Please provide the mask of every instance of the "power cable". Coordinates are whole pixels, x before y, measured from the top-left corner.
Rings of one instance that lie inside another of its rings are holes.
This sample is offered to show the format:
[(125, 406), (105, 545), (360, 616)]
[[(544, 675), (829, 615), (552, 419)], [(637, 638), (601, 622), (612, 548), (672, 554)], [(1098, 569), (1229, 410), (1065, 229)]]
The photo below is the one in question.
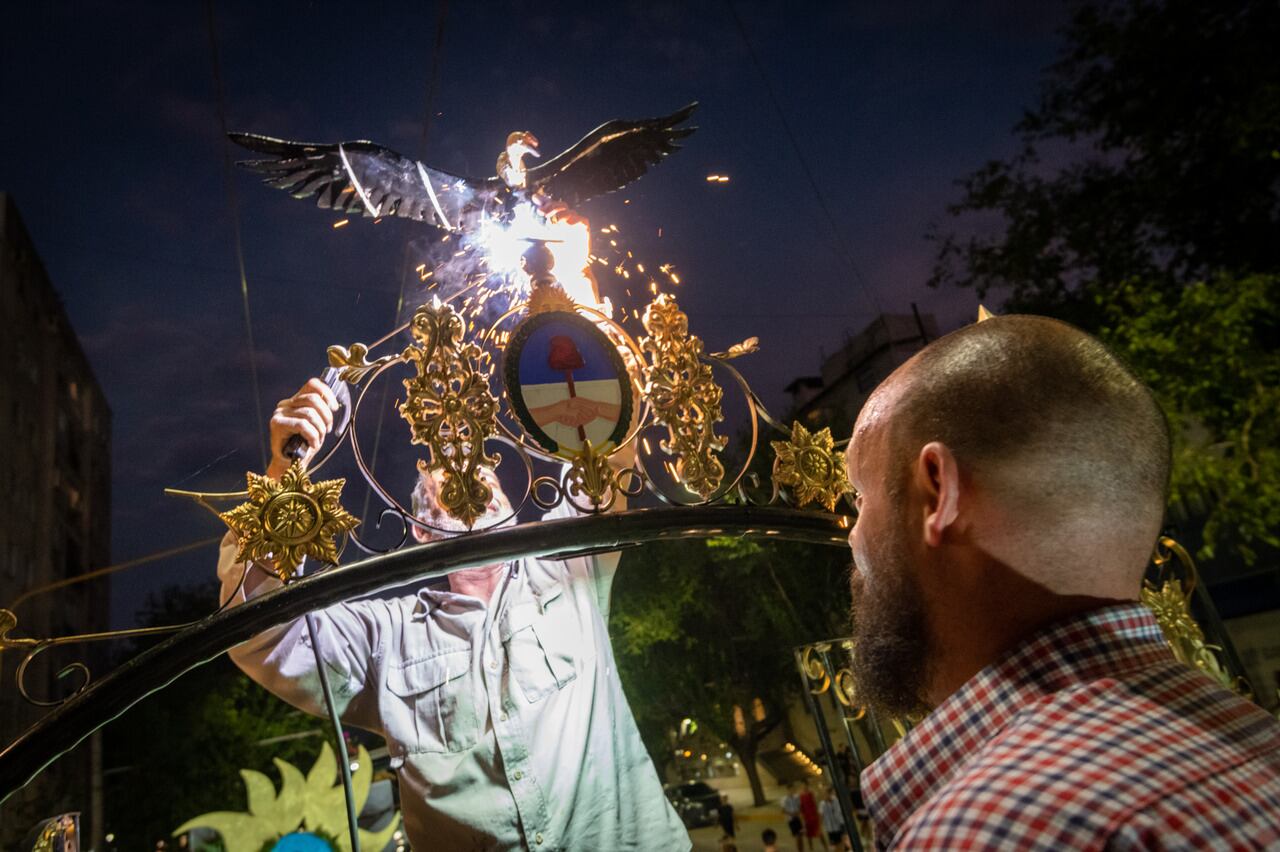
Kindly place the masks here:
[(860, 273), (844, 240), (831, 210), (816, 178), (806, 159), (774, 89), (770, 79), (752, 44), (731, 0), (725, 0), (725, 4), (752, 62), (761, 78), (764, 88), (816, 200), (819, 208), (829, 226), (837, 256), (844, 261), (859, 289), (870, 302), (878, 315), (883, 313), (878, 297)]
[(224, 183), (226, 188), (228, 208), (232, 224), (246, 329), (251, 381), (256, 417), (254, 430), (258, 437), (263, 471), (267, 469), (269, 458), (264, 429), (265, 420), (263, 414), (251, 318), (249, 295), (242, 240), (242, 233), (235, 184), (233, 162), (230, 154), (223, 78), (220, 63), (213, 0), (206, 0), (206, 18), (210, 45), (218, 115), (221, 131), (219, 143), (223, 154)]
[[(268, 467), (268, 455), (263, 426), (264, 422), (260, 395), (241, 233), (232, 162), (230, 158), (223, 82), (218, 54), (213, 0), (206, 0), (206, 15), (209, 33), (219, 117), (222, 133), (220, 142), (223, 151), (224, 173), (229, 207), (232, 219), (247, 335), (254, 400), (257, 417), (255, 430), (258, 434), (263, 471)], [(326, 665), (323, 660), (314, 613), (307, 613), (305, 619), (315, 658), (316, 668), (329, 718), (336, 738), (335, 748), (340, 752), (339, 759), (350, 841), (350, 852), (361, 852), (361, 847), (349, 758), (347, 754), (341, 720), (334, 702)]]
[(224, 537), (220, 535), (165, 549), (126, 561), (103, 567), (27, 590), (12, 601), (7, 608), (14, 611), (23, 602), (35, 596), (141, 565), (184, 553), (219, 542)]
[[(438, 0), (435, 39), (425, 98), (423, 123), (418, 152), (420, 158), (426, 158), (430, 132), (441, 71), (442, 50), (448, 13), (448, 0)], [(412, 236), (406, 238), (402, 259), (401, 277), (393, 324), (393, 328), (399, 328), (404, 306), (406, 285), (409, 279), (410, 265), (410, 254), (413, 240)], [(389, 384), (384, 382), (382, 389), (369, 466), (371, 475), (376, 467), (384, 418), (388, 402)], [(363, 525), (367, 519), (373, 488), (367, 488), (360, 518)]]

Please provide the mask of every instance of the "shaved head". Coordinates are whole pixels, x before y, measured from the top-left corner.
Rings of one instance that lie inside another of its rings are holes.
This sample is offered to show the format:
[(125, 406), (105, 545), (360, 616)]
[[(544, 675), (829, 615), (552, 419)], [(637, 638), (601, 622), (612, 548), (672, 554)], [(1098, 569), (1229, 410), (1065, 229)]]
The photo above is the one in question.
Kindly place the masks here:
[(1068, 324), (1035, 316), (1006, 316), (971, 325), (933, 342), (892, 374), (862, 407), (848, 452), (849, 475), (858, 492), (858, 516), (849, 537), (856, 567), (851, 576), (855, 649), (851, 667), (859, 699), (896, 714), (916, 713), (941, 700), (1028, 632), (1055, 619), (1110, 601), (1135, 600), (1163, 518), (1171, 467), (1168, 423), (1148, 388), (1101, 342)]
[[(858, 428), (888, 427), (886, 445), (891, 472), (903, 477), (921, 447), (936, 440), (951, 450), (964, 476), (1020, 518), (1022, 539), (1038, 538), (1051, 548), (1070, 547), (1055, 560), (1062, 565), (1094, 541), (1112, 546), (1117, 535), (1133, 543), (1130, 555), (1135, 587), (1162, 523), (1170, 473), (1170, 441), (1167, 421), (1148, 387), (1102, 342), (1073, 326), (1048, 318), (1016, 315), (993, 318), (961, 329), (934, 342), (897, 370), (874, 395)], [(1088, 591), (1064, 588), (1056, 577), (1055, 591)]]

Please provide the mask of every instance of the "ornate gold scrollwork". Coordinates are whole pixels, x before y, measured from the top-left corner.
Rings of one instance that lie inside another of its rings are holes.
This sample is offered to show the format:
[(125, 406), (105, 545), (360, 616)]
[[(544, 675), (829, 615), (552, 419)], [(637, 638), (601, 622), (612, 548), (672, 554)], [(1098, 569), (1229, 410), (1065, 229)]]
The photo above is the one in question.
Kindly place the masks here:
[(645, 394), (652, 407), (656, 422), (668, 428), (668, 437), (661, 445), (662, 450), (676, 457), (674, 475), (687, 488), (705, 499), (716, 491), (724, 475), (724, 468), (716, 454), (726, 446), (726, 439), (715, 434), (714, 425), (724, 418), (721, 410), (722, 390), (713, 380), (711, 367), (702, 361), (703, 343), (698, 337), (689, 334), (687, 317), (669, 295), (661, 294), (646, 309), (642, 322), (650, 336), (640, 340), (640, 347), (651, 361), (645, 371)]
[(837, 671), (834, 681), (835, 687), (835, 694), (840, 703), (849, 708), (852, 714), (849, 718), (855, 721), (861, 720), (866, 714), (866, 707), (857, 702), (852, 672), (849, 668), (842, 668)]
[(732, 360), (747, 355), (755, 353), (759, 350), (759, 337), (753, 336), (731, 346), (727, 350), (720, 352), (712, 353), (708, 356), (718, 360), (725, 361)]
[(1208, 643), (1201, 628), (1190, 611), (1190, 601), (1198, 579), (1195, 565), (1189, 553), (1171, 537), (1160, 537), (1153, 561), (1163, 575), (1174, 558), (1183, 566), (1185, 580), (1167, 576), (1156, 582), (1144, 580), (1141, 591), (1141, 600), (1154, 614), (1175, 657), (1186, 664), (1196, 667), (1223, 685), (1248, 698), (1252, 698), (1252, 689), (1245, 678), (1235, 676), (1225, 667), (1217, 655), (1223, 649)]
[(340, 375), (342, 381), (355, 386), (363, 381), (369, 374), (389, 363), (404, 360), (404, 354), (393, 354), (380, 357), (372, 361), (368, 360), (368, 347), (362, 343), (353, 343), (349, 348), (338, 345), (332, 345), (326, 350), (330, 367), (343, 368)]
[[(851, 667), (845, 666), (835, 670), (834, 675), (829, 672), (825, 659), (834, 645), (830, 641), (806, 646), (801, 655), (801, 666), (807, 679), (818, 684), (810, 688), (811, 695), (822, 695), (830, 690), (839, 703), (850, 710), (848, 720), (857, 721), (866, 716), (866, 709), (857, 700)], [(839, 649), (847, 658), (851, 655), (853, 648), (852, 640), (839, 641)]]
[(0, 654), (9, 649), (28, 648), (38, 644), (38, 640), (29, 638), (9, 637), (10, 632), (19, 625), (16, 615), (12, 610), (0, 608)]
[(357, 527), (359, 520), (345, 511), (339, 501), (345, 479), (328, 480), (313, 484), (299, 461), (295, 461), (278, 481), (267, 476), (247, 472), (248, 502), (218, 516), (238, 535), (237, 561), (260, 560), (269, 565), (281, 580), (290, 579), (303, 559), (307, 556), (328, 562), (336, 562), (338, 555), (335, 537)]
[(817, 654), (830, 649), (830, 644), (806, 645), (802, 654), (801, 664), (805, 675), (810, 681), (818, 682), (818, 686), (810, 689), (811, 693), (815, 695), (823, 694), (830, 688), (831, 680), (824, 662)]
[(842, 457), (834, 448), (834, 440), (828, 427), (811, 434), (800, 422), (794, 422), (792, 426), (790, 441), (771, 441), (776, 454), (773, 470), (775, 483), (791, 487), (798, 505), (803, 506), (812, 502), (820, 503), (832, 512), (840, 498), (853, 490), (847, 478)]
[(615, 501), (619, 490), (617, 476), (610, 465), (608, 452), (602, 454), (597, 452), (588, 438), (581, 452), (574, 456), (565, 477), (566, 495), (571, 502), (575, 502), (574, 497), (585, 497), (593, 511), (607, 511)]
[(451, 306), (435, 301), (419, 306), (409, 326), (415, 342), (405, 350), (404, 358), (416, 364), (416, 376), (403, 382), (408, 396), (398, 409), (411, 428), (412, 443), (427, 445), (429, 454), (425, 469), (444, 473), (439, 502), (448, 514), (470, 528), (484, 513), (494, 493), (480, 476), (481, 467), (494, 468), (499, 458), (485, 454), (485, 440), (496, 433), (498, 401), (488, 388), (492, 367), (488, 354), (473, 342), (464, 342), (464, 320)]

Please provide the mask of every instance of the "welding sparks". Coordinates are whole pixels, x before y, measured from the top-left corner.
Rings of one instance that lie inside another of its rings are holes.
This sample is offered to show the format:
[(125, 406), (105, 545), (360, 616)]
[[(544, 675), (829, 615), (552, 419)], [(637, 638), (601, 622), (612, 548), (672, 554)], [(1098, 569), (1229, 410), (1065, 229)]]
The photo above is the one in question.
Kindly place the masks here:
[(709, 183), (727, 183), (731, 180), (728, 175), (711, 174), (706, 177), (706, 181)]
[(511, 221), (505, 222), (491, 218), (484, 219), (469, 242), (483, 253), (491, 273), (501, 276), (516, 286), (523, 288), (524, 276), (521, 260), (523, 254), (535, 240), (544, 240), (555, 261), (554, 269), (558, 282), (575, 302), (600, 310), (605, 307), (599, 299), (595, 283), (587, 271), (591, 261), (589, 227), (583, 222), (549, 221), (528, 202), (516, 204)]

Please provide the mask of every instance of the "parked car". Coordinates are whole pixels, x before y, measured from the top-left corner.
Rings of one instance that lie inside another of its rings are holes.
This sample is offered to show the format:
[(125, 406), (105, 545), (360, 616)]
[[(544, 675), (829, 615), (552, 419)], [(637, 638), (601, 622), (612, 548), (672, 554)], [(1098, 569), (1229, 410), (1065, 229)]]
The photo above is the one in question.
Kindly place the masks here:
[(695, 828), (713, 824), (717, 821), (720, 792), (704, 782), (699, 781), (667, 786), (666, 793), (674, 808), (687, 828)]

